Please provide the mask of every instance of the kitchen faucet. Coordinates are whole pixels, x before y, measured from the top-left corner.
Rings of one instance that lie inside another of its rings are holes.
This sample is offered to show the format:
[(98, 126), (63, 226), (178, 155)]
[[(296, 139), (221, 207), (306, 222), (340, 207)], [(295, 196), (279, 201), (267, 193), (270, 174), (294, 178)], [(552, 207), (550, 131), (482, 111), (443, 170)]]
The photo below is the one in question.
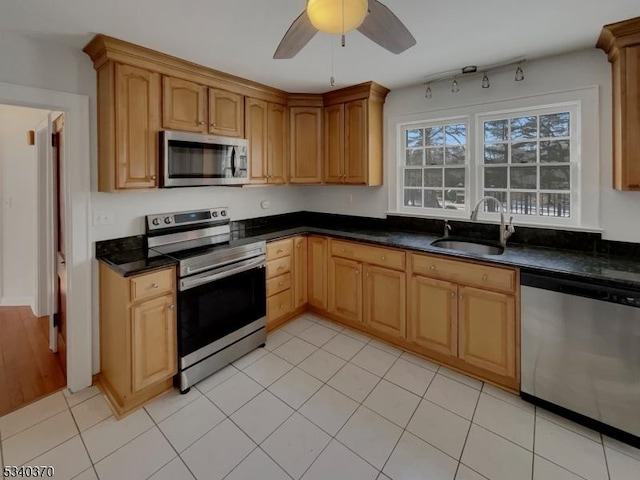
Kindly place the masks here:
[(505, 210), (503, 204), (496, 198), (492, 196), (485, 196), (478, 201), (473, 210), (471, 216), (471, 221), (477, 221), (479, 210), (481, 204), (489, 200), (494, 201), (500, 208), (500, 217), (501, 221), (500, 228), (500, 245), (505, 248), (507, 241), (510, 237), (515, 232), (515, 228), (512, 223), (513, 223), (513, 216), (510, 217), (509, 225), (505, 227), (504, 216)]

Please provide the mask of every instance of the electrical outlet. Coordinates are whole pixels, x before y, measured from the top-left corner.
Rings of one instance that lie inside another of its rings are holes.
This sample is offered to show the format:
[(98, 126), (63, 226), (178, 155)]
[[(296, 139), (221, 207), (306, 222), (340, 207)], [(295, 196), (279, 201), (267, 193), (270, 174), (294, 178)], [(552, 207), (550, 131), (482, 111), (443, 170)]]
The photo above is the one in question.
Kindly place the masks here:
[(113, 225), (113, 216), (114, 216), (112, 212), (105, 212), (93, 211), (93, 226), (102, 226)]

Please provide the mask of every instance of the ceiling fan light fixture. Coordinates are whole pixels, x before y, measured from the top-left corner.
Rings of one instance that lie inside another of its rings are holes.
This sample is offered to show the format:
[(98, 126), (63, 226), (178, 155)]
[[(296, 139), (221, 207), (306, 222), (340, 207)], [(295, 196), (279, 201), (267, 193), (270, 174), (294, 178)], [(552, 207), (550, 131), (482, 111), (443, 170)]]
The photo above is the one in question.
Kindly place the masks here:
[(346, 33), (359, 27), (363, 22), (368, 11), (368, 0), (308, 0), (307, 7), (307, 14), (313, 26), (319, 31), (332, 34), (339, 34)]

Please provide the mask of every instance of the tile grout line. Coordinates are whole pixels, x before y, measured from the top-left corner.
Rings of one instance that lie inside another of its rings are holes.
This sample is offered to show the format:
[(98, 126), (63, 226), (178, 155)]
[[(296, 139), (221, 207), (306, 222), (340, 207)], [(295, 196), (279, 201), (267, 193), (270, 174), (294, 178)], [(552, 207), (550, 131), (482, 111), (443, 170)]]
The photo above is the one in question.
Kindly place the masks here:
[(535, 460), (536, 452), (535, 454), (536, 448), (535, 449), (536, 442), (536, 438), (537, 416), (537, 406), (534, 406), (534, 414), (533, 435), (533, 445), (532, 443), (533, 453), (531, 471), (531, 476), (532, 480), (534, 479), (535, 471)]
[(611, 473), (610, 471), (608, 458), (605, 445), (604, 444), (604, 439), (601, 433), (599, 435), (601, 441), (604, 458), (606, 471), (607, 473), (608, 480), (611, 480)]
[[(1, 441), (5, 442), (11, 438), (24, 432), (29, 429), (34, 427), (46, 421), (63, 412), (65, 410), (61, 410), (50, 415), (40, 420), (34, 424), (30, 426), (12, 434), (6, 438)], [(61, 390), (50, 394), (36, 401), (29, 404), (25, 405), (17, 410), (15, 410), (4, 416), (0, 418), (5, 418), (10, 415), (19, 411), (23, 408), (25, 408), (35, 404), (49, 397), (52, 397), (60, 392), (64, 399), (64, 395)], [(66, 409), (71, 410), (67, 403), (65, 397), (65, 404), (67, 405)]]
[[(96, 478), (99, 478), (95, 465), (90, 455), (80, 429), (74, 416), (70, 406), (68, 400), (64, 394), (62, 394), (70, 414), (78, 431), (78, 436), (79, 436), (85, 450), (86, 455), (90, 462), (91, 466), (90, 468), (93, 469)], [(82, 472), (75, 477), (81, 474), (89, 469), (87, 469)], [(100, 391), (99, 394), (103, 394)], [(81, 401), (78, 405), (82, 403)]]
[[(470, 433), (471, 429), (474, 424), (473, 420), (475, 417), (481, 396), (484, 383), (483, 384), (475, 404), (473, 414), (472, 414), (468, 430), (464, 441), (463, 446), (460, 452), (460, 457), (458, 460), (458, 464), (454, 475), (454, 479), (456, 478), (461, 464), (462, 464), (462, 459)], [(474, 471), (476, 470), (471, 469)]]

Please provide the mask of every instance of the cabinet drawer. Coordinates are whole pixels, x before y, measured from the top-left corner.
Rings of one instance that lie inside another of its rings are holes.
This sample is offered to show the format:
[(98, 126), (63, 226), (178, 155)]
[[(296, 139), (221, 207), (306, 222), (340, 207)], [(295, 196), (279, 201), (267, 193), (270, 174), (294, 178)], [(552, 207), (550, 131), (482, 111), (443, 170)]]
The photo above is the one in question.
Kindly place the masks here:
[(341, 257), (352, 259), (375, 265), (401, 270), (405, 270), (405, 253), (401, 251), (392, 250), (384, 248), (370, 246), (341, 241), (331, 241), (331, 255)]
[(267, 321), (271, 322), (278, 319), (292, 311), (292, 289), (287, 289), (267, 299)]
[(291, 239), (287, 239), (267, 244), (266, 252), (267, 260), (272, 260), (283, 257), (291, 255), (293, 248), (293, 239), (289, 238)]
[(413, 273), (435, 278), (439, 278), (459, 283), (493, 290), (497, 290), (511, 293), (516, 290), (516, 272), (513, 270), (468, 263), (460, 261), (448, 260), (430, 256), (413, 254), (412, 257), (412, 267)]
[(173, 268), (134, 277), (130, 281), (130, 292), (131, 302), (134, 302), (159, 295), (160, 294), (169, 293), (173, 292), (175, 273)]
[(291, 288), (292, 283), (291, 280), (291, 273), (287, 273), (267, 280), (266, 287), (266, 294), (268, 298), (287, 289)]
[(266, 278), (270, 279), (277, 276), (282, 275), (291, 271), (291, 257), (287, 256), (279, 259), (271, 260), (266, 262)]

